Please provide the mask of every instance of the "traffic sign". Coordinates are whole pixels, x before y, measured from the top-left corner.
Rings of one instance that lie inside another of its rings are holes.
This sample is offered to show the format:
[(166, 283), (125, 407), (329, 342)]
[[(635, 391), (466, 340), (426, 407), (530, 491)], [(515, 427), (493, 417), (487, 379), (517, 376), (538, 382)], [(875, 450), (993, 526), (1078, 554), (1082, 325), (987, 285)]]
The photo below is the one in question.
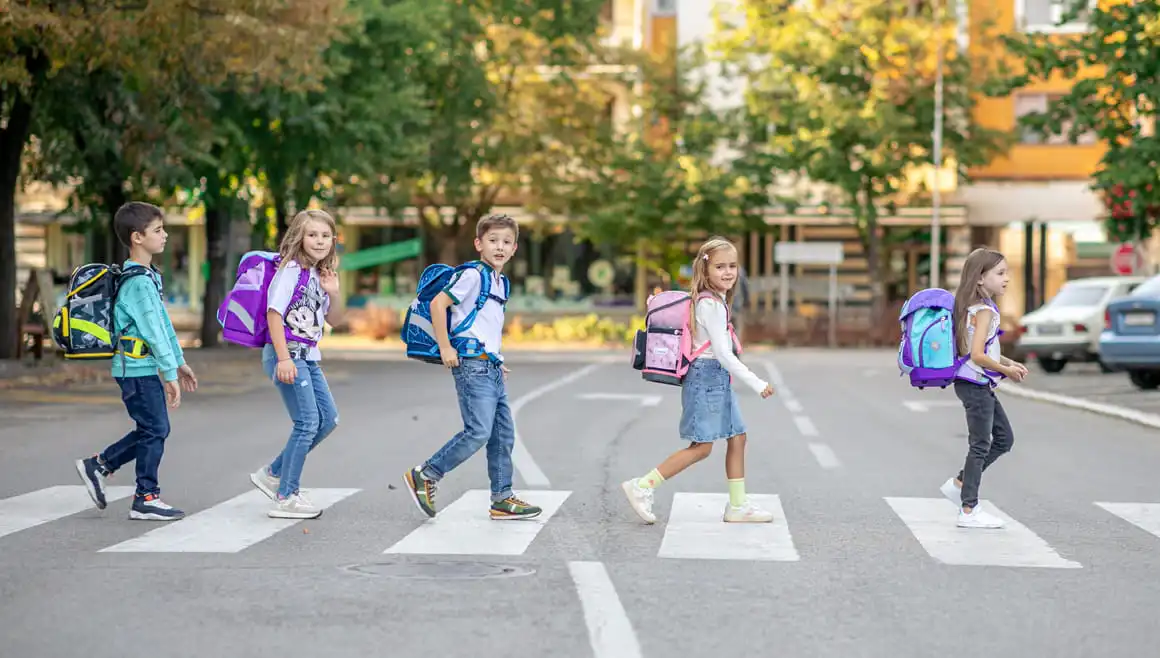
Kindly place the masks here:
[(1135, 274), (1141, 271), (1144, 266), (1143, 254), (1139, 251), (1134, 243), (1121, 243), (1116, 248), (1111, 257), (1111, 267), (1116, 274), (1124, 276)]

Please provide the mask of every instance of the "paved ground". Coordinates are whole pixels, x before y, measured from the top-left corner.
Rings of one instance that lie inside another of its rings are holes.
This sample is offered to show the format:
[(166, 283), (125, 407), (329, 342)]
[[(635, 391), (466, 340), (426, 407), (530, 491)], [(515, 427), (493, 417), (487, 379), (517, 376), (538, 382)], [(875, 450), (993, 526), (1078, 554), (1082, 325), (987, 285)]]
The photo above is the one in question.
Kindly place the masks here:
[(1102, 373), (1096, 364), (1069, 363), (1061, 373), (1053, 374), (1044, 373), (1033, 361), (1029, 366), (1035, 374), (1034, 381), (1027, 382), (1027, 386), (1036, 390), (1076, 397), (1102, 403), (1122, 406), (1149, 413), (1160, 413), (1160, 390), (1142, 391), (1130, 383), (1127, 373)]
[[(915, 657), (950, 655), (1097, 657), (1157, 655), (1160, 551), (1160, 432), (1135, 425), (1010, 396), (1003, 398), (1017, 433), (1015, 450), (986, 474), (983, 497), (1013, 522), (998, 532), (954, 529), (955, 507), (939, 497), (937, 486), (960, 466), (966, 448), (962, 412), (950, 391), (913, 391), (899, 379), (891, 352), (794, 351), (746, 356), (778, 383), (779, 395), (765, 401), (746, 393), (741, 400), (750, 429), (748, 488), (784, 516), (771, 526), (722, 525), (723, 451), (661, 487), (655, 527), (637, 522), (616, 484), (646, 471), (675, 447), (679, 391), (640, 381), (621, 354), (513, 355), (510, 389), (524, 451), (517, 456), (517, 484), (526, 499), (545, 504), (551, 514), (537, 522), (488, 522), (478, 493), (488, 487), (482, 454), (451, 475), (440, 490), (441, 517), (426, 522), (399, 486), (401, 472), (433, 452), (458, 426), (450, 376), (438, 368), (362, 353), (327, 365), (341, 410), (340, 429), (309, 459), (303, 479), (316, 501), (333, 502), (320, 520), (297, 523), (271, 522), (246, 476), (278, 450), (289, 428), (278, 398), (249, 361), (236, 363), (244, 382), (209, 381), (177, 411), (161, 474), (166, 498), (191, 513), (186, 520), (162, 526), (127, 520), (125, 499), (96, 512), (79, 487), (72, 463), (126, 430), (117, 405), (46, 402), (30, 408), (0, 393), (0, 656), (232, 656), (236, 655), (369, 656), (653, 657), (729, 655)], [(128, 471), (111, 484), (132, 485)]]

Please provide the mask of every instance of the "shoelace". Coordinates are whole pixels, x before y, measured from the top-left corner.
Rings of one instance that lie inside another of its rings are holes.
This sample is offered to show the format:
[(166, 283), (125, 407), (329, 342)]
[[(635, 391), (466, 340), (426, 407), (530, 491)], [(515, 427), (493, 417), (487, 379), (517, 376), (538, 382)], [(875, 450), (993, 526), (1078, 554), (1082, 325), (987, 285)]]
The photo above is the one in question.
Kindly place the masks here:
[(514, 506), (530, 507), (530, 505), (525, 502), (514, 496), (512, 496), (505, 500)]

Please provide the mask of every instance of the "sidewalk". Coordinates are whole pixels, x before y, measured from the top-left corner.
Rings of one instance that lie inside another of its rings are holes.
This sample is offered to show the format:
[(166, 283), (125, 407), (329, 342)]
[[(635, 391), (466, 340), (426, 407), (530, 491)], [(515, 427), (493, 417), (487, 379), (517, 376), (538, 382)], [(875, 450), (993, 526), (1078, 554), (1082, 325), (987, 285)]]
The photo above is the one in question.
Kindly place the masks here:
[(1102, 373), (1095, 364), (1083, 364), (1069, 363), (1061, 374), (1046, 374), (1036, 363), (1030, 363), (1030, 376), (1022, 385), (1004, 381), (999, 390), (1011, 395), (1032, 399), (1118, 418), (1146, 426), (1160, 429), (1160, 390), (1143, 391), (1131, 384), (1126, 373)]

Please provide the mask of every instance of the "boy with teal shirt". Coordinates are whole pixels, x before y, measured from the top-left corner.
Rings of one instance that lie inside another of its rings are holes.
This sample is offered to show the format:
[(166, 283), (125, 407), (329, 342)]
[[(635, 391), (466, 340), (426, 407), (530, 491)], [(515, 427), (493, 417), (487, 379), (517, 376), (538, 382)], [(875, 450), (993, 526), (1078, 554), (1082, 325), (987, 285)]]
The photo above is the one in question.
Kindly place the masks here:
[[(137, 423), (135, 429), (97, 455), (76, 461), (76, 469), (98, 509), (106, 508), (105, 480), (124, 465), (136, 460), (136, 492), (129, 515), (129, 519), (168, 521), (183, 518), (185, 513), (160, 500), (158, 472), (170, 426), (167, 406), (175, 408), (180, 405), (182, 388), (191, 392), (197, 389), (196, 376), (186, 363), (173, 326), (163, 301), (161, 275), (152, 265), (153, 258), (164, 251), (167, 238), (161, 209), (148, 203), (130, 202), (119, 208), (114, 218), (114, 230), (119, 240), (130, 249), (130, 257), (122, 266), (121, 282), (112, 314), (115, 333), (122, 337), (112, 363), (112, 373), (120, 388), (128, 416)], [(134, 272), (135, 268), (145, 268), (145, 272)]]

